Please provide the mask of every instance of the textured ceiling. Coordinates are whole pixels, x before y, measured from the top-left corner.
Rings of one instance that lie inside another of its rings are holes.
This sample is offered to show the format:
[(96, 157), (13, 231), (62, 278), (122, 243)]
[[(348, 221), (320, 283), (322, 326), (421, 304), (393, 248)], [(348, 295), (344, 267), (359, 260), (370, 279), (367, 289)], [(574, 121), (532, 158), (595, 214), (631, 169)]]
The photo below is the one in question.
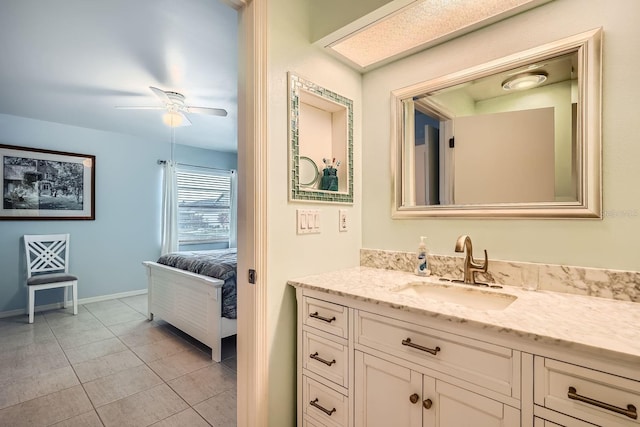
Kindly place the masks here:
[(114, 106), (162, 105), (147, 87), (152, 86), (183, 93), (188, 105), (227, 109), (228, 117), (219, 117), (190, 114), (193, 126), (176, 128), (176, 143), (228, 151), (237, 151), (237, 12), (219, 0), (1, 0), (0, 9), (0, 113), (77, 126), (133, 135), (149, 139), (168, 140), (171, 131), (161, 121), (162, 112), (151, 110), (119, 110)]

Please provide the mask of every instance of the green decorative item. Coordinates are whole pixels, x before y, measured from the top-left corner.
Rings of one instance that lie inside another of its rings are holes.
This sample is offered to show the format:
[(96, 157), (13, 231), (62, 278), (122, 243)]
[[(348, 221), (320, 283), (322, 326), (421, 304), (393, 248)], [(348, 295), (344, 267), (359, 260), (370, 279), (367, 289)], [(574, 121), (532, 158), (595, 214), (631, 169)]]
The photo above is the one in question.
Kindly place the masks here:
[(321, 189), (331, 191), (338, 191), (338, 184), (337, 169), (332, 167), (328, 167), (323, 170), (323, 175), (321, 179)]

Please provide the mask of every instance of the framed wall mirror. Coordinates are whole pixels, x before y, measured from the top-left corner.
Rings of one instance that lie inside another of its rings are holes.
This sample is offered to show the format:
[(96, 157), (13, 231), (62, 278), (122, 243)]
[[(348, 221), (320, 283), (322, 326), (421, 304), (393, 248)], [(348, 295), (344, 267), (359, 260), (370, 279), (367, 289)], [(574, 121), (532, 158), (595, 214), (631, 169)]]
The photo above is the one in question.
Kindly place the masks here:
[(289, 86), (289, 114), (290, 200), (316, 202), (343, 203), (353, 203), (353, 101), (290, 72), (288, 76)]
[(601, 28), (561, 40), (392, 92), (392, 162), (394, 181), (393, 218), (444, 216), (459, 217), (486, 217), (601, 218)]

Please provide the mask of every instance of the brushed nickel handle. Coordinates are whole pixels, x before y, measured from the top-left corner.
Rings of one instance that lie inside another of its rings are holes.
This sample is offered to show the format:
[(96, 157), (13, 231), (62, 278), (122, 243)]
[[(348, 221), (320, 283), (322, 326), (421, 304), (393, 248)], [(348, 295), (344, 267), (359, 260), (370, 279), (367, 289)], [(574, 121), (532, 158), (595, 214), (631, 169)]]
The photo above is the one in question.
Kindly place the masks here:
[(418, 394), (414, 393), (415, 394), (410, 395), (409, 399), (412, 404), (414, 404), (418, 402), (420, 398)]
[(309, 316), (326, 322), (329, 323), (336, 320), (336, 317), (334, 316), (330, 318), (321, 316), (317, 311), (315, 312), (310, 314)]
[(335, 411), (336, 413), (336, 408), (334, 407), (333, 409), (329, 410), (323, 407), (319, 404), (317, 403), (319, 399), (317, 398), (312, 401), (310, 401), (310, 405), (313, 406), (322, 411), (329, 416), (331, 416)]
[(435, 355), (440, 351), (441, 351), (440, 347), (436, 347), (433, 349), (429, 348), (416, 344), (413, 343), (410, 338), (406, 338), (408, 339), (402, 340), (402, 345), (407, 346)]
[(569, 387), (567, 397), (573, 400), (576, 400), (595, 406), (620, 414), (621, 414), (633, 419), (637, 419), (638, 416), (636, 407), (631, 404), (627, 405), (626, 409), (622, 408), (600, 401), (584, 396), (577, 394), (577, 391), (575, 387)]
[(427, 399), (423, 401), (423, 407), (428, 410), (429, 409), (431, 408), (433, 403), (431, 399)]
[(332, 364), (336, 363), (336, 360), (334, 358), (332, 361), (328, 361), (318, 356), (318, 352), (316, 352), (314, 353), (309, 355), (309, 357), (325, 364), (328, 366), (332, 366)]

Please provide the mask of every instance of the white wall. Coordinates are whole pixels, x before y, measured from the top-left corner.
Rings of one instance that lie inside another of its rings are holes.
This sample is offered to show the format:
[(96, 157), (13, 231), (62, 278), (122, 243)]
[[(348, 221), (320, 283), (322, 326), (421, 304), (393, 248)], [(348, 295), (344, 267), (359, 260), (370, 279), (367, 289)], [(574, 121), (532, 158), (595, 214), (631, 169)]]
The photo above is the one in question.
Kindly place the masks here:
[[(296, 322), (295, 292), (285, 283), (289, 279), (304, 275), (358, 265), (361, 240), (359, 219), (361, 215), (361, 177), (360, 173), (362, 104), (361, 97), (361, 76), (309, 44), (312, 0), (270, 0), (268, 10), (269, 72), (269, 134), (268, 215), (268, 328), (270, 352), (269, 381), (269, 425), (283, 427), (295, 425), (296, 373), (295, 342)], [(354, 205), (296, 203), (288, 201), (288, 159), (287, 74), (289, 70), (319, 85), (353, 100), (354, 110), (354, 148), (355, 166)], [(320, 234), (295, 235), (296, 208), (320, 209), (322, 230)], [(347, 208), (352, 227), (345, 233), (338, 233), (338, 212), (339, 208)]]
[[(363, 81), (363, 187), (363, 247), (396, 250), (416, 250), (419, 235), (427, 235), (433, 253), (452, 254), (456, 238), (461, 234), (471, 234), (476, 250), (487, 249), (491, 258), (637, 270), (640, 266), (634, 236), (640, 232), (640, 145), (637, 138), (637, 104), (640, 94), (637, 77), (640, 66), (640, 28), (637, 23), (640, 12), (640, 2), (636, 0), (558, 0), (365, 74)], [(381, 159), (388, 159), (390, 154), (390, 91), (575, 34), (601, 26), (604, 27), (603, 68), (603, 144), (604, 220), (507, 220), (449, 219), (391, 220), (391, 184), (390, 167), (380, 167)]]

